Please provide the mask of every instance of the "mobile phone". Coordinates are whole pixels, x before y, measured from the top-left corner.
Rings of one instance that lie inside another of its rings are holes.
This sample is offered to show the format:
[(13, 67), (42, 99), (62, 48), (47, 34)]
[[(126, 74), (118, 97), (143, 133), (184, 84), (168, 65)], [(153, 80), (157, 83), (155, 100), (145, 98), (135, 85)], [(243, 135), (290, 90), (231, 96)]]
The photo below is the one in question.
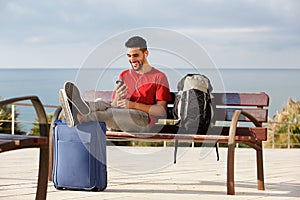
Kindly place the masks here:
[(117, 80), (116, 82), (117, 86), (119, 84), (121, 86), (125, 83), (121, 80)]

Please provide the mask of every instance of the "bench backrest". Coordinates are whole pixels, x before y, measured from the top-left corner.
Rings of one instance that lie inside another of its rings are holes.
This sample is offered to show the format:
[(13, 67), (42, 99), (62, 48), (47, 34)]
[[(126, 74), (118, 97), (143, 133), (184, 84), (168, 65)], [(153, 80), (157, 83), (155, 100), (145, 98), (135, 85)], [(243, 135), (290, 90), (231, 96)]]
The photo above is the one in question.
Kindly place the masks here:
[[(262, 93), (212, 93), (213, 98), (212, 103), (214, 115), (213, 121), (231, 121), (234, 111), (238, 109), (246, 111), (255, 117), (258, 121), (263, 123), (268, 121), (268, 111), (267, 107), (269, 106), (269, 97), (266, 93), (260, 92)], [(83, 95), (84, 99), (89, 100), (93, 100), (98, 98), (102, 98), (103, 100), (110, 101), (112, 100), (112, 91), (86, 91)], [(172, 118), (172, 110), (176, 92), (171, 92), (172, 99), (169, 103), (168, 108), (168, 118)], [(241, 116), (239, 121), (244, 122), (248, 122), (249, 120), (248, 118)]]
[[(267, 94), (263, 93), (213, 93), (214, 98), (212, 99), (214, 110), (214, 119), (217, 120), (231, 121), (234, 111), (238, 109), (243, 110), (249, 113), (255, 117), (259, 122), (267, 122), (268, 118), (268, 111), (267, 107), (269, 104), (269, 98)], [(250, 120), (245, 117), (241, 116), (238, 121), (242, 121), (246, 122)]]

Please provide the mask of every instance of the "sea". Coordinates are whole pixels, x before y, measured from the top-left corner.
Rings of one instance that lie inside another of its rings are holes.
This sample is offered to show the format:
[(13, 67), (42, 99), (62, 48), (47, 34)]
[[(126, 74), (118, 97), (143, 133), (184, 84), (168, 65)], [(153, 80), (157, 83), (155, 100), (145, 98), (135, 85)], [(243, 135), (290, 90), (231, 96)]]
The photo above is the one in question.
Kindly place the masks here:
[[(271, 118), (286, 105), (289, 97), (296, 101), (300, 101), (300, 83), (299, 79), (300, 75), (300, 68), (223, 68), (205, 68), (201, 69), (187, 68), (182, 68), (174, 69), (166, 68), (157, 68), (165, 73), (169, 80), (170, 87), (171, 91), (177, 91), (177, 82), (185, 75), (189, 73), (201, 73), (209, 78), (213, 87), (213, 92), (265, 92), (270, 96), (269, 117)], [(82, 92), (88, 90), (112, 90), (115, 86), (115, 82), (118, 78), (119, 73), (126, 68), (57, 68), (41, 67), (39, 68), (4, 68), (0, 69), (0, 98), (8, 98), (29, 95), (37, 95), (45, 105), (59, 105), (58, 92), (63, 86), (65, 81), (72, 81), (76, 83)], [(18, 120), (26, 122), (31, 122), (36, 118), (32, 109), (34, 108), (19, 106), (17, 110), (19, 114)], [(29, 124), (21, 125), (26, 132), (33, 126)], [(54, 112), (54, 108), (46, 108), (46, 113)]]

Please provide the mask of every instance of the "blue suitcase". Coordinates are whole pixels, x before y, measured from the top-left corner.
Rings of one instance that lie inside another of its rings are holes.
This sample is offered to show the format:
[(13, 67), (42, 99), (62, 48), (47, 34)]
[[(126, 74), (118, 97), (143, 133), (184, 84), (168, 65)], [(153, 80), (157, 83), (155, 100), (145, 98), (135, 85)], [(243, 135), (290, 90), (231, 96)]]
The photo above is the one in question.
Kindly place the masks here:
[(92, 122), (79, 124), (71, 128), (66, 125), (65, 121), (57, 120), (54, 125), (53, 132), (53, 153), (54, 151), (53, 160), (53, 172), (52, 176), (54, 185), (57, 189), (67, 189), (84, 190), (101, 191), (105, 189), (107, 185), (106, 147), (106, 127), (104, 122)]

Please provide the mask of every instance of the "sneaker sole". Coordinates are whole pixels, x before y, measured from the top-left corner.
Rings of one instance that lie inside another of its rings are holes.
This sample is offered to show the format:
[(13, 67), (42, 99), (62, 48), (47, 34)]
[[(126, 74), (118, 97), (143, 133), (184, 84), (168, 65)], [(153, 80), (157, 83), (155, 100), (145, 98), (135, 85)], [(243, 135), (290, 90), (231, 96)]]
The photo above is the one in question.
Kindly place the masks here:
[(66, 82), (64, 86), (65, 92), (67, 97), (76, 109), (77, 109), (80, 114), (84, 115), (88, 115), (90, 112), (89, 106), (88, 106), (82, 98), (79, 90), (75, 84), (71, 82)]
[(59, 98), (60, 102), (65, 114), (66, 120), (66, 122), (69, 127), (73, 127), (75, 125), (74, 122), (73, 116), (70, 108), (67, 96), (64, 90), (62, 89), (60, 89), (59, 92)]

